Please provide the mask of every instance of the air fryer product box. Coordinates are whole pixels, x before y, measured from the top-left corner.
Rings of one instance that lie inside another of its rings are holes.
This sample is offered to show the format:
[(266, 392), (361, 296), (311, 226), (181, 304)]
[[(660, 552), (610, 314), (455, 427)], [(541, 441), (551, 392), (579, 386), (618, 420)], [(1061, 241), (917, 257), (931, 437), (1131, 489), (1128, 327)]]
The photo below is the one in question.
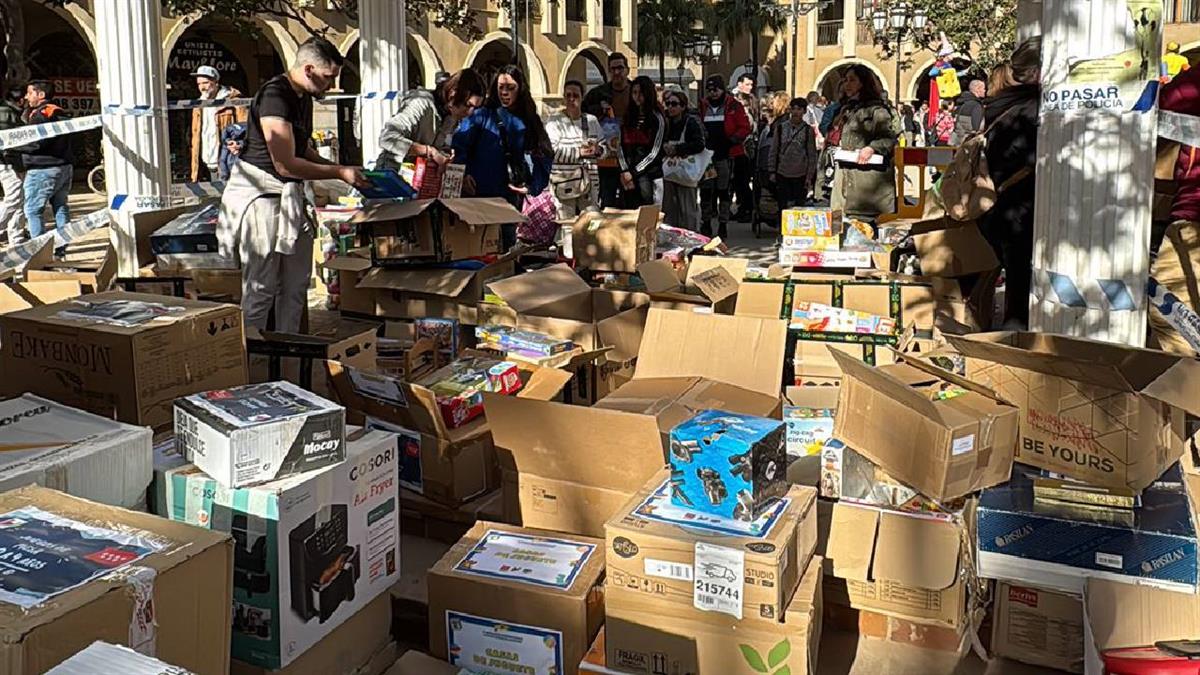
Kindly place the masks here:
[(530, 675), (573, 675), (604, 620), (604, 557), (601, 540), (521, 528), (480, 521), (428, 573), (431, 654), (469, 672), (496, 673), (522, 673)]
[(197, 467), (226, 487), (236, 488), (274, 480), (335, 464), (345, 459), (345, 409), (288, 382), (272, 382), (201, 393), (178, 400), (175, 407), (175, 428), (177, 444)]
[(400, 558), (396, 440), (393, 434), (375, 430), (350, 434), (345, 462), (255, 487), (228, 489), (193, 465), (166, 471), (166, 499), (170, 518), (233, 534), (234, 539), (233, 658), (266, 669), (282, 669), (399, 580)]
[(759, 518), (750, 523), (675, 507), (670, 498), (667, 472), (660, 472), (605, 525), (608, 585), (661, 600), (676, 616), (721, 622), (730, 617), (778, 622), (817, 545), (816, 489), (792, 485), (784, 497), (773, 501)]
[(980, 497), (978, 515), (979, 574), (986, 578), (1002, 578), (1077, 594), (1082, 593), (1087, 576), (1195, 593), (1198, 586), (1197, 543), (1192, 511), (1178, 464), (1141, 492), (1140, 503), (1132, 508), (1108, 507), (1038, 497), (1035, 481), (1041, 473), (1034, 468), (1018, 464), (1009, 483), (985, 490)]
[(86, 499), (124, 508), (143, 508), (152, 473), (151, 430), (114, 421), (30, 394), (0, 402), (0, 492), (33, 483), (59, 490)]
[(785, 425), (781, 421), (716, 410), (706, 410), (673, 428), (670, 433), (670, 460), (672, 471), (672, 502), (677, 506), (751, 523), (772, 501), (787, 492), (786, 471)]

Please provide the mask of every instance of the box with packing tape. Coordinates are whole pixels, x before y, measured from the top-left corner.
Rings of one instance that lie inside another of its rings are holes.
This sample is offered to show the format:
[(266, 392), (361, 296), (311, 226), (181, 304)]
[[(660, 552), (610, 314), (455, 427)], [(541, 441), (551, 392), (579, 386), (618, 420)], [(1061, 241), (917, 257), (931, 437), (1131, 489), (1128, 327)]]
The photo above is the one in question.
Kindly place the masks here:
[(0, 492), (31, 483), (61, 490), (75, 496), (115, 506), (135, 509), (144, 507), (147, 487), (152, 477), (151, 429), (124, 424), (79, 410), (30, 394), (0, 402)]
[(982, 619), (982, 608), (986, 598), (986, 584), (975, 577), (973, 554), (973, 502), (968, 501), (962, 511), (951, 515), (902, 513), (864, 505), (826, 502), (821, 500), (818, 511), (823, 523), (820, 531), (826, 537), (823, 550), (832, 582), (827, 589), (829, 602), (918, 622), (949, 627), (964, 635)]
[(1157, 479), (1184, 452), (1184, 413), (1200, 414), (1200, 362), (1166, 353), (1059, 335), (1008, 332), (946, 338), (954, 349), (968, 357), (968, 377), (990, 387), (1020, 408), (1020, 440), (1016, 460), (1100, 486), (1143, 489)]
[(344, 462), (255, 487), (229, 490), (191, 464), (165, 472), (165, 517), (229, 533), (234, 537), (233, 657), (245, 663), (269, 669), (284, 668), (400, 579), (399, 503), (395, 436), (382, 430), (350, 433)]
[(606, 524), (608, 585), (659, 598), (676, 616), (720, 620), (721, 615), (778, 622), (794, 587), (816, 548), (816, 490), (793, 485), (784, 498), (775, 500), (759, 518), (750, 523), (709, 515), (673, 505), (667, 473), (658, 475)]
[(794, 592), (787, 595), (786, 609), (778, 621), (742, 621), (720, 614), (717, 620), (702, 620), (677, 613), (675, 608), (661, 598), (647, 595), (609, 584), (606, 595), (606, 621), (603, 633), (606, 666), (614, 672), (654, 675), (661, 673), (719, 673), (723, 675), (758, 675), (762, 673), (809, 675), (816, 672), (822, 622), (821, 558), (815, 556), (800, 576)]
[(581, 659), (602, 624), (604, 612), (604, 558), (601, 540), (525, 529), (481, 521), (428, 571), (430, 652), (460, 668), (490, 672), (517, 672), (535, 675), (575, 675)]
[(1011, 471), (1018, 427), (1018, 410), (989, 389), (919, 359), (901, 355), (902, 363), (875, 369), (839, 352), (831, 352), (844, 372), (834, 436), (897, 479), (938, 501), (951, 500), (1006, 481)]
[(8, 573), (0, 577), (0, 660), (9, 675), (39, 675), (99, 640), (141, 649), (151, 649), (157, 658), (196, 673), (227, 673), (229, 665), (230, 623), (233, 555), (230, 536), (144, 514), (77, 498), (49, 489), (31, 486), (0, 494), (0, 548), (24, 554), (7, 560)]
[(88, 296), (0, 315), (0, 373), (0, 396), (31, 393), (128, 423), (165, 429), (171, 422), (174, 399), (207, 390), (246, 384), (247, 374), (242, 317), (239, 307), (163, 296), (114, 292)]
[(996, 585), (995, 604), (993, 619), (992, 648), (994, 653), (1005, 658), (1079, 674), (1083, 673), (1084, 648), (1083, 605), (1081, 597), (1055, 592), (1040, 588), (999, 581)]
[(235, 488), (270, 481), (336, 464), (346, 458), (344, 408), (288, 382), (272, 382), (206, 392), (179, 399), (175, 407), (175, 432), (177, 444), (197, 467), (226, 487)]

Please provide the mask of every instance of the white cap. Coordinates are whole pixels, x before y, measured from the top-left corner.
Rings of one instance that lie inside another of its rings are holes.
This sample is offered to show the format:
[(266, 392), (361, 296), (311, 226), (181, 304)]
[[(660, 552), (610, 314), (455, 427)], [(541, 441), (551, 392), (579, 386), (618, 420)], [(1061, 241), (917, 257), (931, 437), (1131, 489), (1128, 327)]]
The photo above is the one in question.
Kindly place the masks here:
[(196, 68), (196, 70), (190, 74), (193, 77), (205, 77), (215, 81), (220, 81), (220, 73), (215, 67), (207, 65), (203, 65)]

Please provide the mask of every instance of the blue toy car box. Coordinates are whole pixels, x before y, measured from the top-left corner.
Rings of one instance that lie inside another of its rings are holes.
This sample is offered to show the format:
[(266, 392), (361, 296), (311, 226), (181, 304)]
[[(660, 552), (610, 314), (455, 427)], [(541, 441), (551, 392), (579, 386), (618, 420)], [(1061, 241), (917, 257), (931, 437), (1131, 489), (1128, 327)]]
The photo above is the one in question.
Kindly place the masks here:
[(786, 473), (786, 426), (779, 420), (756, 417), (709, 409), (672, 428), (670, 436), (670, 457), (672, 472), (672, 502), (678, 506), (737, 520), (752, 521), (771, 499), (783, 496), (787, 490)]

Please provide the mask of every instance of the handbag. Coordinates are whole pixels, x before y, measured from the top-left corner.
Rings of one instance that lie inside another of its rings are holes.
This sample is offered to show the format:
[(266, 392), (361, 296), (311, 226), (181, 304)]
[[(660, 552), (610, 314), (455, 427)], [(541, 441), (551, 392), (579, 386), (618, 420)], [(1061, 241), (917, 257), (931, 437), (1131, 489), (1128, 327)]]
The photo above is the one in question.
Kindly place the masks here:
[(553, 168), (550, 175), (550, 184), (555, 197), (563, 202), (587, 196), (590, 190), (589, 178), (583, 166), (565, 166)]
[(552, 244), (560, 226), (557, 221), (557, 208), (553, 197), (547, 189), (535, 196), (526, 196), (521, 211), (526, 218), (525, 222), (518, 224), (516, 234), (519, 241), (535, 245), (547, 245)]
[(514, 153), (509, 143), (506, 127), (498, 111), (493, 110), (493, 116), (499, 131), (502, 145), (505, 155), (509, 185), (517, 187), (524, 187), (530, 184), (531, 180), (530, 168), (526, 162), (524, 152)]
[[(663, 181), (669, 182), (686, 187), (697, 187), (705, 177), (713, 156), (713, 152), (706, 148), (700, 152), (686, 157), (670, 157), (663, 160)], [(687, 122), (686, 119), (677, 141), (682, 142), (686, 132)]]

